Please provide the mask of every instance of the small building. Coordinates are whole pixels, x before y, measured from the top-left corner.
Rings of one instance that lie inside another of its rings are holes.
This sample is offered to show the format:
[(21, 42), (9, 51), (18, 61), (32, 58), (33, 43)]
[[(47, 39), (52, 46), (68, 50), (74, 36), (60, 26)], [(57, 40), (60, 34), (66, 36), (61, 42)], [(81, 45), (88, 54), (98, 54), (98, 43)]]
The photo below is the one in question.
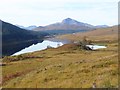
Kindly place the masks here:
[(89, 50), (95, 50), (99, 49), (108, 48), (106, 46), (96, 45), (86, 45), (86, 48)]

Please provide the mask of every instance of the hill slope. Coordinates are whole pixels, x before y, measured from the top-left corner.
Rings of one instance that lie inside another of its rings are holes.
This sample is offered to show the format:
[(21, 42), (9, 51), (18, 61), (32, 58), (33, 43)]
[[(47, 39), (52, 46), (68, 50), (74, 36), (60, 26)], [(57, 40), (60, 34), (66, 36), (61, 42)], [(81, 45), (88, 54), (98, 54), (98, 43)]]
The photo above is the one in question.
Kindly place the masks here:
[(87, 39), (96, 40), (101, 40), (105, 41), (106, 39), (107, 41), (111, 40), (109, 41), (113, 40), (113, 41), (118, 39), (118, 26), (114, 26), (106, 28), (101, 28), (93, 30), (86, 32), (79, 33), (73, 34), (61, 35), (56, 38), (64, 39), (77, 40), (78, 40), (78, 41), (84, 38), (85, 37), (89, 38)]
[(6, 62), (11, 60), (11, 62), (7, 63), (6, 66), (2, 66), (3, 72), (3, 87), (8, 88), (91, 88), (93, 83), (95, 82), (97, 86), (97, 88), (109, 88), (118, 87), (118, 60), (117, 47), (117, 43), (106, 43), (107, 47), (106, 49), (93, 51), (89, 51), (81, 50), (79, 46), (74, 44), (71, 44), (65, 45), (61, 47), (53, 49), (49, 49), (32, 53), (11, 57), (7, 57), (3, 59), (3, 61), (5, 60)]
[(1, 21), (2, 23), (2, 31), (1, 29), (2, 33), (2, 52), (3, 56), (6, 55), (10, 55), (16, 52), (17, 51), (18, 51), (30, 45), (38, 42), (39, 41), (41, 42), (43, 40), (44, 36), (48, 35), (49, 34), (41, 32), (30, 31), (23, 29), (20, 28), (13, 25), (9, 23), (7, 23), (3, 21)]

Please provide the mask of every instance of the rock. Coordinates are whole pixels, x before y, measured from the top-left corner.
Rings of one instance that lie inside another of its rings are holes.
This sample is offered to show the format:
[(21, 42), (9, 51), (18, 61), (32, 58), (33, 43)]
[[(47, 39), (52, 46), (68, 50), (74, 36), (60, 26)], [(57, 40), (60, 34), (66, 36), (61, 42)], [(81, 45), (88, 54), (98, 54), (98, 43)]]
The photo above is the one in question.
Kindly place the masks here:
[(0, 66), (6, 66), (6, 64), (4, 63), (0, 63)]

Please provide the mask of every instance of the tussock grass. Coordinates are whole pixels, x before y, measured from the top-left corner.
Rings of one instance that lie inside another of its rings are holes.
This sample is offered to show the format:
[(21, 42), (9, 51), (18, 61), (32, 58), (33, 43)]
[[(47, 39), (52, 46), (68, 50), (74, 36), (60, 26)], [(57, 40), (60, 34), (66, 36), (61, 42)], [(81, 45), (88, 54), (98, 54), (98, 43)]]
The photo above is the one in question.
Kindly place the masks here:
[[(103, 43), (106, 44), (108, 48), (94, 51), (91, 51), (81, 50), (78, 45), (72, 44), (68, 44), (58, 48), (54, 49), (48, 49), (41, 51), (33, 52), (35, 53), (24, 54), (20, 56), (10, 57), (6, 57), (9, 58), (17, 58), (17, 61), (12, 62), (14, 61), (9, 62), (6, 66), (2, 67), (3, 69), (3, 87), (6, 88), (91, 88), (94, 81), (96, 83), (98, 88), (109, 88), (118, 87), (118, 64), (117, 43)], [(10, 59), (5, 59), (4, 63), (5, 62), (9, 60)], [(28, 57), (30, 58), (25, 58)]]

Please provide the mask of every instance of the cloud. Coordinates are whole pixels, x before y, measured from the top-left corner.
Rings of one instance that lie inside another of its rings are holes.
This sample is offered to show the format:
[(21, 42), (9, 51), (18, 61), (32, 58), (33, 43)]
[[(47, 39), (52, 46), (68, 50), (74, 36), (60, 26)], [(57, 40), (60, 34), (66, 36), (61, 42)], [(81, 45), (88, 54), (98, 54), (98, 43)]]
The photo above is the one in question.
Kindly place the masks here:
[(1, 19), (15, 24), (28, 25), (34, 24), (39, 25), (45, 25), (56, 22), (60, 21), (65, 18), (70, 17), (75, 19), (81, 21), (89, 23), (96, 25), (97, 24), (105, 24), (112, 25), (117, 24), (117, 17), (118, 13), (117, 10), (117, 6), (118, 0), (0, 0), (0, 11)]

